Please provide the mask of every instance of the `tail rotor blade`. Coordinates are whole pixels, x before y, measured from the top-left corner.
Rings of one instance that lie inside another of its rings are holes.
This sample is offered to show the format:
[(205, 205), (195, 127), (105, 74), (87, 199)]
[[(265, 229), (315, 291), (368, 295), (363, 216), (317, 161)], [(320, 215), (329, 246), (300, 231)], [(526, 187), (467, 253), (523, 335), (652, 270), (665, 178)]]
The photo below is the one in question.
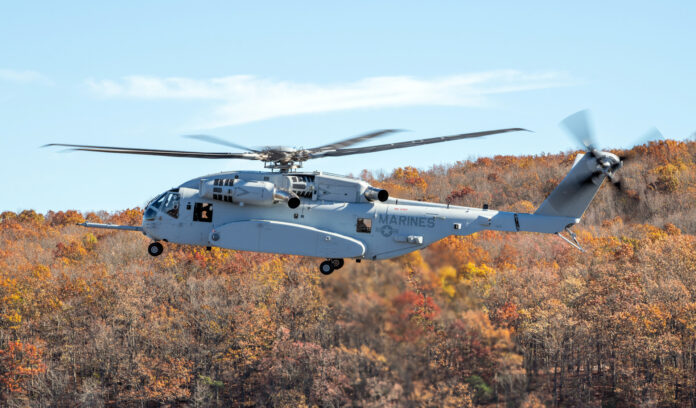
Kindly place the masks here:
[(613, 175), (611, 175), (610, 177), (609, 175), (609, 180), (611, 183), (618, 191), (623, 192), (624, 192), (624, 186), (622, 180)]
[(652, 127), (640, 138), (636, 140), (631, 150), (625, 151), (627, 152), (619, 157), (621, 161), (632, 160), (638, 153), (635, 147), (638, 146), (647, 145), (651, 142), (656, 142), (665, 140), (665, 139), (661, 132), (656, 127)]
[(651, 143), (649, 142), (661, 141), (665, 140), (663, 135), (657, 127), (652, 127), (637, 141), (635, 145), (643, 145)]
[(588, 151), (594, 154), (597, 148), (594, 136), (594, 132), (591, 123), (589, 110), (583, 110), (570, 115), (559, 123), (563, 127)]

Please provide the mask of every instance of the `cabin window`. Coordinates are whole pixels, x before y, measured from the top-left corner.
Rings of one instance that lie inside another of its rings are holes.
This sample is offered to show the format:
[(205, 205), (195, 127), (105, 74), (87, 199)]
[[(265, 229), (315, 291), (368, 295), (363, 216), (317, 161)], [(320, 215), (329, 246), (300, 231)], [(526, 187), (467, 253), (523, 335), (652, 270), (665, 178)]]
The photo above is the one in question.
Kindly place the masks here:
[(213, 205), (210, 203), (200, 203), (196, 202), (194, 206), (193, 217), (193, 221), (204, 222), (212, 222), (213, 210)]
[(178, 218), (179, 214), (179, 207), (180, 197), (178, 193), (168, 193), (165, 198), (163, 206), (162, 211), (166, 213), (170, 216), (174, 218)]
[(362, 233), (370, 233), (371, 229), (372, 219), (368, 218), (358, 218), (357, 221), (356, 227), (356, 231)]

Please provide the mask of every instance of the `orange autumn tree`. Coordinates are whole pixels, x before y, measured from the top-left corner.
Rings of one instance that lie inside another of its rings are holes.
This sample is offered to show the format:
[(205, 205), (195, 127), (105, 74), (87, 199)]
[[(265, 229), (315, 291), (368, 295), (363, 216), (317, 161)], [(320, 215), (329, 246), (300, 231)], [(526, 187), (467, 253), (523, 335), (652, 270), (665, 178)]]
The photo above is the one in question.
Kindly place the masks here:
[(43, 356), (43, 351), (33, 344), (19, 341), (10, 341), (5, 348), (0, 348), (0, 389), (3, 389), (2, 394), (22, 394), (26, 393), (26, 385), (34, 377), (46, 371), (46, 367), (42, 360)]

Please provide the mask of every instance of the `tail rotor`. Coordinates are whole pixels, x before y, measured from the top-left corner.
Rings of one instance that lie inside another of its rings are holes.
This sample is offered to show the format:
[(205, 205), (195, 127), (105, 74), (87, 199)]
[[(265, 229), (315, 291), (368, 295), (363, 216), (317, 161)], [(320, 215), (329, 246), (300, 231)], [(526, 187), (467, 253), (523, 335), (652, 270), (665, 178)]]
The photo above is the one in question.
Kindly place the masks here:
[[(597, 184), (601, 182), (605, 176), (609, 179), (610, 184), (620, 192), (626, 194), (626, 187), (621, 178), (617, 176), (618, 171), (622, 168), (626, 161), (629, 161), (635, 158), (636, 153), (631, 152), (618, 156), (611, 153), (599, 150), (598, 145), (596, 141), (589, 110), (582, 110), (569, 116), (559, 124), (591, 155), (596, 159), (597, 169), (585, 182), (589, 182)], [(642, 137), (637, 144), (643, 144), (649, 141), (663, 138), (661, 133), (654, 127)]]

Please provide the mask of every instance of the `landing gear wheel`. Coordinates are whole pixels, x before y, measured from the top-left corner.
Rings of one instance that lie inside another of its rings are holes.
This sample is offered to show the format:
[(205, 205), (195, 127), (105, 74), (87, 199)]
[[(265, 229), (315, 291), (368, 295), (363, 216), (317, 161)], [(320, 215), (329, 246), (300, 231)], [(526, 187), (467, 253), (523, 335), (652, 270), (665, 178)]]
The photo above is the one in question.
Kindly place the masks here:
[(332, 265), (335, 270), (341, 269), (344, 265), (344, 260), (340, 258), (333, 258), (335, 259), (331, 259), (331, 261)]
[(152, 242), (148, 247), (148, 254), (154, 257), (161, 255), (163, 251), (163, 245), (158, 242)]
[(319, 267), (320, 271), (323, 275), (330, 275), (334, 270), (335, 269), (331, 261), (327, 260), (327, 261), (322, 262)]

